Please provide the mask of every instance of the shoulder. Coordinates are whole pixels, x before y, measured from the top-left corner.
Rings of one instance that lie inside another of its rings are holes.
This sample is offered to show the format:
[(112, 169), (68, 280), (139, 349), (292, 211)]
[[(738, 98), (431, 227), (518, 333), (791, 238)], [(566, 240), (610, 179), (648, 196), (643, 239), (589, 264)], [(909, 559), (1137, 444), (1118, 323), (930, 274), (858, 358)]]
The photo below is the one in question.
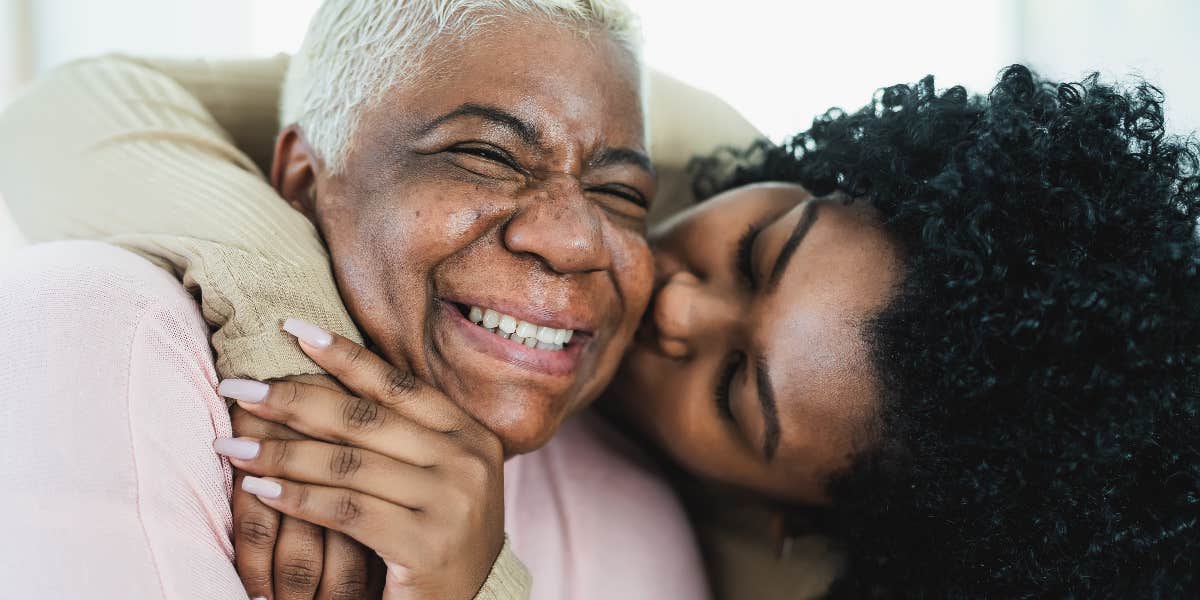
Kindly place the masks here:
[(109, 244), (87, 241), (64, 241), (30, 246), (14, 253), (0, 267), (0, 310), (28, 326), (39, 327), (46, 335), (53, 334), (62, 343), (77, 343), (82, 352), (115, 345), (155, 331), (169, 331), (170, 337), (193, 346), (197, 339), (206, 344), (207, 334), (195, 300), (169, 273), (131, 252)]

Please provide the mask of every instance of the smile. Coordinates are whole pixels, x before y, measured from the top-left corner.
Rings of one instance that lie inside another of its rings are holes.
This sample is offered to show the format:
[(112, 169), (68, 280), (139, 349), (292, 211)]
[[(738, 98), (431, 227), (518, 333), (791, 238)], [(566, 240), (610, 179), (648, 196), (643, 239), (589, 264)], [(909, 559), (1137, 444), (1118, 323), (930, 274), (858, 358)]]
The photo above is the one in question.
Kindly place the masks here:
[(547, 326), (534, 324), (494, 310), (471, 305), (467, 314), (468, 319), (480, 327), (505, 339), (541, 350), (562, 351), (565, 345), (569, 343), (574, 334), (572, 329), (558, 329)]

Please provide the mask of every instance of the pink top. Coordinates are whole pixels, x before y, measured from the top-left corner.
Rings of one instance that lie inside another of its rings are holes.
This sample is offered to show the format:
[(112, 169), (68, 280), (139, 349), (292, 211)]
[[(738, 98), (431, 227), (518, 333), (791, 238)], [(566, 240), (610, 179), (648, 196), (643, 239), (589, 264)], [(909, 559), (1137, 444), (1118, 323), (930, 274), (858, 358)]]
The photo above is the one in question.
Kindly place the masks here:
[[(217, 382), (205, 324), (192, 297), (165, 272), (127, 251), (94, 242), (63, 242), (27, 248), (0, 264), (0, 419), (0, 573), (7, 594), (18, 597), (246, 599), (232, 564), (229, 464), (211, 451), (213, 437), (230, 435), (228, 413), (214, 389)], [(708, 596), (696, 543), (679, 503), (668, 487), (629, 453), (617, 435), (596, 418), (586, 414), (569, 422), (546, 448), (506, 464), (506, 527), (515, 550), (534, 575), (533, 599), (696, 599)]]

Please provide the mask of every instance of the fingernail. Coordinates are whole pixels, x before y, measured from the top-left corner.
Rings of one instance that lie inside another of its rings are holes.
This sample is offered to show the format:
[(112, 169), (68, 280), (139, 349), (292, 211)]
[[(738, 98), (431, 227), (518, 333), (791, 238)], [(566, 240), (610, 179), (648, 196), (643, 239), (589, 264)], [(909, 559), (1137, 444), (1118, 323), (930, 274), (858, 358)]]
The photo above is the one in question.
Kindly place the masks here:
[(317, 348), (324, 348), (330, 345), (333, 340), (331, 334), (318, 326), (309, 322), (295, 318), (289, 318), (284, 321), (283, 329), (295, 336), (308, 345)]
[(260, 443), (252, 439), (238, 438), (216, 438), (213, 444), (213, 448), (217, 453), (228, 457), (246, 460), (253, 459), (257, 457), (260, 451)]
[(260, 497), (272, 499), (281, 496), (282, 488), (278, 483), (252, 476), (245, 476), (242, 481), (242, 489), (245, 491)]
[(265, 399), (269, 391), (269, 386), (264, 383), (252, 380), (236, 379), (226, 379), (219, 383), (218, 390), (220, 395), (237, 400), (254, 404), (262, 403)]
[(261, 596), (251, 599), (254, 600), (269, 600), (265, 597)]

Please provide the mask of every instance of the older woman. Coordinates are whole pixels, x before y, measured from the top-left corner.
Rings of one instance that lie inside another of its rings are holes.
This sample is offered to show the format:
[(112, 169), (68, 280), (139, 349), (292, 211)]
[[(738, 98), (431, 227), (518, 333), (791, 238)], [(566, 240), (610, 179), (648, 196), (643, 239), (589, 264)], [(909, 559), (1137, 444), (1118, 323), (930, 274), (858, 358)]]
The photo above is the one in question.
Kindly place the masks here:
[[(344, 2), (323, 5), (288, 76), (283, 99), (286, 133), (279, 138), (269, 186), (218, 132), (203, 109), (167, 77), (120, 58), (66, 67), (16, 101), (3, 122), (3, 189), (34, 239), (45, 232), (37, 222), (54, 213), (81, 224), (88, 213), (72, 211), (83, 198), (115, 223), (109, 238), (175, 270), (199, 293), (205, 318), (216, 324), (217, 372), (260, 378), (320, 372), (278, 328), (283, 316), (253, 311), (254, 302), (287, 297), (297, 289), (335, 299), (292, 312), (360, 339), (350, 315), (384, 356), (430, 383), (431, 420), (405, 415), (421, 458), (375, 440), (354, 450), (375, 456), (389, 487), (371, 491), (393, 517), (371, 529), (389, 547), (371, 547), (392, 565), (387, 591), (450, 597), (508, 597), (529, 592), (524, 569), (504, 547), (504, 493), (512, 507), (535, 506), (547, 527), (514, 536), (548, 548), (539, 590), (605, 594), (654, 585), (662, 593), (704, 594), (690, 534), (672, 497), (658, 481), (621, 468), (603, 486), (629, 487), (645, 500), (629, 511), (570, 481), (556, 487), (552, 461), (525, 462), (535, 484), (501, 488), (502, 459), (543, 446), (567, 416), (597, 396), (613, 372), (647, 302), (653, 273), (642, 225), (656, 187), (645, 141), (641, 66), (631, 16), (619, 3), (535, 2)], [(32, 368), (5, 373), (4, 396), (29, 398), (31, 404), (5, 406), (5, 477), (13, 481), (63, 481), (65, 504), (39, 504), (37, 494), (5, 492), (5, 506), (16, 514), (41, 513), (6, 525), (13, 567), (45, 569), (48, 575), (23, 579), (44, 593), (108, 595), (161, 588), (166, 595), (232, 597), (239, 585), (230, 564), (228, 464), (211, 453), (211, 442), (230, 431), (197, 308), (142, 260), (108, 247), (68, 245), (32, 249), (5, 271), (5, 329), (40, 342), (4, 356)], [(361, 594), (366, 552), (349, 538), (270, 511), (249, 494), (238, 494), (237, 563), (253, 596)], [(482, 337), (458, 310), (468, 303), (502, 310), (524, 333), (503, 345)], [(619, 537), (652, 515), (666, 546), (600, 557), (574, 548), (623, 548)], [(237, 415), (238, 433), (284, 438), (311, 448), (296, 431)], [(74, 522), (72, 534), (37, 540), (80, 504), (94, 513)], [(169, 217), (116, 201), (185, 199)], [(599, 432), (577, 426), (573, 453), (588, 452)], [(247, 399), (263, 387), (226, 384), (222, 392)], [(175, 231), (205, 223), (212, 236), (169, 236)], [(63, 158), (79, 161), (68, 178), (55, 173)], [(232, 212), (211, 210), (216, 198), (236, 201)], [(49, 575), (61, 562), (73, 563), (69, 576)], [(24, 461), (17, 449), (57, 461)], [(218, 449), (235, 455), (247, 445), (220, 444)], [(115, 566), (102, 556), (139, 556)], [(621, 459), (593, 451), (601, 466)], [(44, 455), (31, 437), (56, 449)]]

